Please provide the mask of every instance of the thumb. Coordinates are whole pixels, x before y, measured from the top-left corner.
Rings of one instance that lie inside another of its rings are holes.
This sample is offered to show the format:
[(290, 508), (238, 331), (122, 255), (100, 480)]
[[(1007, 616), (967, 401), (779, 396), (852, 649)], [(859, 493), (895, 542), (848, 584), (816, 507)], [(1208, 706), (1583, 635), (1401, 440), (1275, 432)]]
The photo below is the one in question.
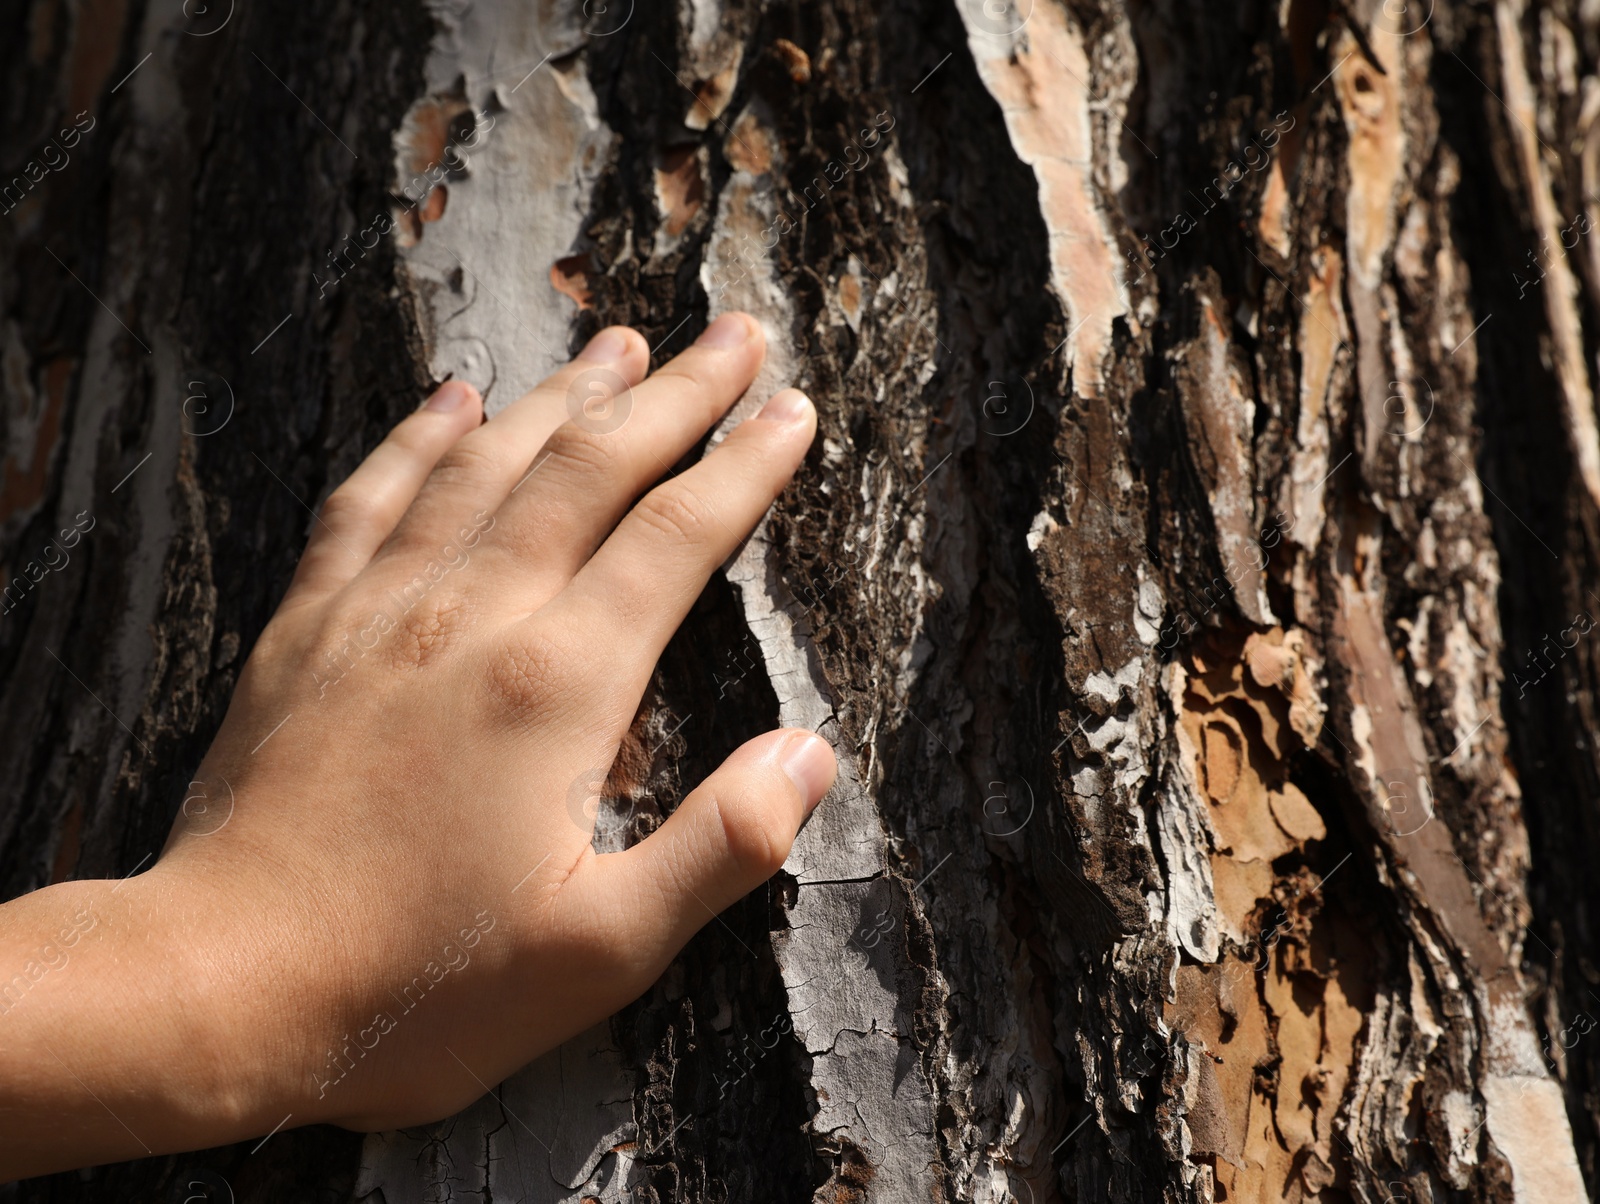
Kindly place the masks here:
[(825, 740), (804, 729), (782, 729), (756, 738), (737, 749), (716, 771), (693, 790), (655, 833), (627, 851), (594, 857), (577, 877), (590, 879), (578, 893), (603, 915), (590, 914), (613, 931), (631, 929), (642, 937), (642, 960), (664, 964), (709, 920), (771, 877), (782, 866), (801, 824), (833, 784), (838, 769), (833, 750)]

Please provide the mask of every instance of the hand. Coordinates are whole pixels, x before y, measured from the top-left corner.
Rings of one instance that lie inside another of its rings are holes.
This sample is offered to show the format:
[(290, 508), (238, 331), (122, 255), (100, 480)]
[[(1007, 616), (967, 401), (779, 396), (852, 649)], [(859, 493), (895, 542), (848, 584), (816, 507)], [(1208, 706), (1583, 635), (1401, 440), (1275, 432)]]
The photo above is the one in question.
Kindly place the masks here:
[[(602, 331), (575, 362), (485, 424), (476, 391), (450, 382), (401, 424), (327, 500), (287, 595), (252, 652), (223, 725), (158, 864), (123, 884), (68, 882), (0, 907), (0, 951), (19, 959), (62, 910), (87, 907), (100, 921), (53, 983), (47, 974), (0, 1024), (0, 1082), (22, 1061), (30, 1067), (0, 1098), (7, 1113), (0, 1150), (12, 1175), (238, 1139), (319, 1120), (371, 1131), (432, 1121), (459, 1109), (536, 1056), (639, 996), (701, 925), (773, 874), (836, 773), (831, 748), (813, 733), (780, 730), (746, 744), (683, 802), (658, 831), (629, 851), (597, 856), (569, 801), (612, 762), (662, 650), (714, 571), (734, 552), (799, 466), (813, 436), (816, 412), (798, 391), (784, 390), (691, 469), (636, 498), (689, 450), (751, 384), (765, 351), (755, 320), (731, 313), (647, 381), (648, 347), (625, 327)], [(632, 385), (631, 412), (620, 426), (569, 422), (569, 386), (602, 366)]]

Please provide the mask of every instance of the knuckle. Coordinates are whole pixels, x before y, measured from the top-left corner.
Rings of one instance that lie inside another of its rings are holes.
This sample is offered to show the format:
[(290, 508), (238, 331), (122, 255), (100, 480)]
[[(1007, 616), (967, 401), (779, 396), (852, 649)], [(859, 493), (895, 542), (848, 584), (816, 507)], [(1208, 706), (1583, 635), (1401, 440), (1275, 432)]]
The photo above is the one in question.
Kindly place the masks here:
[(418, 456), (426, 454), (433, 450), (439, 442), (436, 425), (427, 420), (435, 416), (423, 411), (419, 411), (399, 423), (389, 432), (385, 442), (409, 455)]
[(275, 664), (283, 660), (298, 642), (289, 632), (281, 619), (275, 617), (259, 634), (249, 655), (249, 660), (269, 664)]
[(479, 484), (485, 480), (497, 478), (504, 471), (503, 457), (487, 444), (467, 437), (460, 440), (442, 455), (430, 475), (430, 484), (451, 486)]
[(718, 789), (712, 797), (730, 859), (739, 870), (753, 879), (765, 880), (777, 872), (787, 858), (792, 837), (783, 830), (774, 813), (752, 789)]
[(607, 435), (584, 429), (568, 422), (557, 430), (544, 445), (545, 457), (554, 468), (584, 475), (602, 475), (610, 473), (617, 465), (619, 453), (615, 439)]
[(371, 500), (358, 488), (347, 482), (334, 490), (323, 502), (320, 514), (321, 522), (334, 531), (345, 531), (364, 522), (372, 509)]
[(694, 491), (682, 485), (667, 485), (659, 488), (646, 495), (637, 505), (636, 512), (640, 520), (660, 533), (677, 542), (696, 544), (704, 541), (714, 513), (712, 507)]
[(389, 663), (397, 668), (418, 669), (435, 662), (461, 642), (472, 618), (470, 605), (464, 596), (431, 594), (422, 597), (401, 611), (394, 623), (394, 631), (389, 637)]
[(267, 624), (257, 638), (247, 657), (238, 686), (238, 693), (246, 697), (255, 698), (265, 690), (269, 694), (271, 684), (282, 680), (291, 666), (303, 659), (308, 642), (304, 633), (291, 631), (281, 614)]
[(650, 375), (652, 383), (659, 384), (668, 381), (678, 382), (690, 395), (698, 397), (706, 395), (712, 384), (706, 373), (699, 373), (681, 363), (669, 363)]
[(492, 701), (509, 716), (530, 725), (557, 710), (571, 687), (571, 656), (560, 643), (538, 627), (530, 626), (511, 639), (489, 660), (486, 682)]

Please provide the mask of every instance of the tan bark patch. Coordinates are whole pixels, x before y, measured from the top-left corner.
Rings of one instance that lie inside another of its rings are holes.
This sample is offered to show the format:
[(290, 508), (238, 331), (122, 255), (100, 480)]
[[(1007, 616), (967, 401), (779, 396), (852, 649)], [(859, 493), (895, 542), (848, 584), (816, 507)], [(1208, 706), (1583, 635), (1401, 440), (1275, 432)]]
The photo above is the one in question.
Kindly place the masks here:
[(1287, 534), (1297, 544), (1313, 552), (1318, 545), (1325, 515), (1324, 498), (1329, 482), (1329, 444), (1328, 411), (1334, 388), (1339, 350), (1348, 338), (1348, 327), (1340, 297), (1344, 264), (1336, 248), (1325, 246), (1313, 250), (1310, 259), (1311, 270), (1304, 300), (1306, 319), (1300, 330), (1301, 363), (1298, 413), (1288, 492), (1288, 513), (1294, 520)]
[(1050, 234), (1052, 286), (1065, 305), (1071, 322), (1066, 354), (1073, 370), (1073, 386), (1082, 397), (1099, 397), (1110, 351), (1113, 320), (1128, 313), (1122, 258), (1109, 228), (1093, 176), (1094, 144), (1090, 112), (1098, 106), (1088, 90), (1093, 74), (1080, 31), (1060, 4), (1034, 5), (1023, 35), (1010, 43), (975, 28), (969, 15), (969, 44), (983, 82), (1001, 107), (1017, 158), (1032, 168), (1038, 181), (1040, 211)]
[(1303, 141), (1303, 105), (1295, 109), (1295, 125), (1282, 134), (1268, 177), (1262, 200), (1258, 230), (1263, 241), (1282, 257), (1288, 256), (1292, 246), (1290, 231), (1293, 215), (1289, 185), (1295, 174)]
[(1519, 23), (1526, 0), (1501, 0), (1494, 7), (1502, 73), (1511, 120), (1506, 125), (1516, 147), (1523, 180), (1536, 227), (1549, 251), (1541, 279), (1557, 375), (1562, 388), (1569, 438), (1586, 489), (1596, 505), (1600, 505), (1600, 432), (1594, 414), (1594, 399), (1584, 358), (1582, 322), (1578, 311), (1578, 283), (1563, 249), (1565, 219), (1558, 207), (1537, 134), (1539, 116), (1535, 89), (1528, 74)]
[(692, 87), (695, 102), (683, 123), (690, 129), (703, 130), (719, 119), (731, 101), (738, 79), (740, 56), (736, 56), (734, 61), (708, 78), (697, 80)]
[(773, 133), (751, 112), (745, 112), (736, 122), (724, 149), (730, 162), (738, 169), (757, 175), (770, 171), (776, 154)]
[[(0, 521), (29, 510), (43, 500), (49, 477), (49, 470), (60, 435), (61, 421), (76, 363), (72, 358), (60, 357), (49, 362), (40, 374), (44, 404), (37, 415), (8, 416), (8, 440), (11, 445), (0, 473)], [(19, 357), (6, 357), (7, 382), (14, 398), (25, 399), (34, 395), (26, 380), (26, 366)], [(26, 461), (15, 454), (25, 447), (27, 451)]]
[(1375, 288), (1382, 275), (1384, 257), (1392, 240), (1395, 198), (1405, 166), (1405, 141), (1399, 97), (1399, 49), (1390, 36), (1375, 35), (1374, 46), (1383, 57), (1386, 74), (1381, 74), (1367, 58), (1353, 36), (1345, 32), (1332, 52), (1342, 64), (1333, 74), (1350, 141), (1348, 152), (1349, 190), (1347, 209), (1352, 270), (1364, 285)]
[(662, 155), (655, 172), (655, 179), (658, 205), (664, 219), (664, 227), (669, 236), (676, 237), (684, 231), (703, 205), (705, 188), (697, 149), (694, 145), (668, 148)]
[(1256, 624), (1270, 624), (1275, 620), (1263, 586), (1264, 555), (1256, 540), (1254, 508), (1253, 444), (1254, 402), (1239, 357), (1215, 304), (1209, 296), (1200, 296), (1200, 333), (1176, 351), (1176, 376), (1183, 399), (1183, 412), (1212, 513), (1223, 570), (1243, 614)]
[(73, 27), (73, 45), (67, 69), (68, 84), (67, 111), (73, 113), (93, 108), (102, 87), (109, 81), (110, 73), (121, 51), (126, 5), (120, 0), (86, 0), (79, 7)]
[(558, 259), (551, 267), (550, 278), (552, 286), (558, 291), (576, 301), (580, 310), (590, 308), (593, 294), (589, 281), (593, 268), (587, 253)]
[(788, 39), (778, 37), (771, 46), (774, 51), (784, 63), (792, 80), (797, 83), (804, 83), (810, 80), (812, 72), (810, 58), (804, 50)]
[(418, 216), (421, 222), (436, 222), (444, 216), (448, 200), (448, 188), (441, 184), (430, 191), (426, 201), (418, 211)]
[(1215, 633), (1195, 650), (1185, 682), (1180, 718), (1217, 839), (1210, 861), (1222, 929), (1237, 945), (1213, 965), (1180, 965), (1164, 1017), (1191, 1047), (1186, 1119), (1196, 1155), (1210, 1160), (1218, 1200), (1256, 1204), (1314, 1200), (1348, 1187), (1346, 1165), (1335, 1141), (1334, 1120), (1345, 1095), (1371, 993), (1360, 935), (1321, 895), (1321, 879), (1301, 868), (1280, 877), (1272, 863), (1326, 837), (1326, 824), (1303, 790), (1288, 779), (1289, 758), (1320, 736), (1323, 714), (1316, 663), (1302, 630)]
[[(1210, 804), (1209, 820), (1218, 842), (1210, 858), (1221, 929), (1241, 945), (1246, 942), (1258, 901), (1270, 895), (1274, 879), (1271, 862), (1301, 847), (1322, 827), (1307, 799), (1287, 781), (1286, 757), (1301, 745), (1304, 731), (1316, 736), (1309, 716), (1316, 713), (1305, 694), (1313, 688), (1311, 669), (1303, 661), (1302, 634), (1274, 630), (1264, 635), (1217, 637), (1195, 653), (1192, 672), (1188, 678), (1181, 720), (1200, 759), (1194, 770)], [(1298, 726), (1290, 719), (1296, 705), (1300, 712)]]

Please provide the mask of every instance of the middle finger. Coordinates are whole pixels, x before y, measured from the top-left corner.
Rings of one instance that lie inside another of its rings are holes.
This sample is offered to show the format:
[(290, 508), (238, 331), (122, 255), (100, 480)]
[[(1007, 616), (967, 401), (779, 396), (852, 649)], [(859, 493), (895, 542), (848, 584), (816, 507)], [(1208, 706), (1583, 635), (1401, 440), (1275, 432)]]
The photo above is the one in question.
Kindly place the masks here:
[(494, 532), (483, 541), (486, 553), (509, 561), (503, 571), (519, 584), (512, 594), (516, 610), (533, 610), (572, 579), (639, 494), (664, 475), (747, 390), (764, 359), (764, 339), (759, 324), (747, 314), (734, 312), (719, 317), (689, 349), (669, 362), (619, 402), (631, 410), (611, 412), (604, 421), (570, 421), (553, 433), (530, 472), (495, 514)]

